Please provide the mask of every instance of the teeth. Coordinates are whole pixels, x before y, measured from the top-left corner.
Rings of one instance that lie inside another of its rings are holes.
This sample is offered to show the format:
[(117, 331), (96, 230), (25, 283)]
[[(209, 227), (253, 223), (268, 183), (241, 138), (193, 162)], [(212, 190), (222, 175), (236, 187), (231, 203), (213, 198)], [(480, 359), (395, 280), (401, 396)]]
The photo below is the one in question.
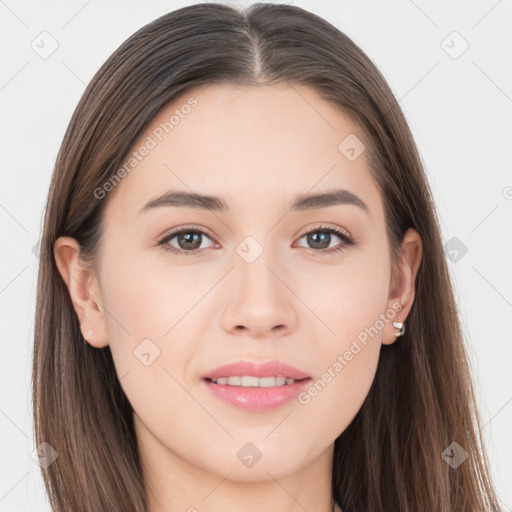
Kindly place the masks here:
[[(276, 379), (276, 384), (279, 385), (284, 385), (286, 381), (286, 377), (282, 376), (277, 376)], [(293, 380), (295, 379), (290, 379)], [(293, 382), (288, 382), (291, 383)]]
[(213, 382), (219, 385), (225, 385), (247, 387), (270, 387), (288, 385), (293, 384), (296, 380), (292, 378), (288, 378), (284, 376), (279, 375), (275, 377), (266, 377), (260, 378), (253, 376), (237, 376), (223, 377), (215, 379), (211, 379)]
[(238, 386), (242, 385), (242, 377), (232, 376), (228, 378), (227, 383), (229, 385), (234, 386)]
[[(248, 376), (242, 376), (241, 379), (241, 383), (243, 387), (256, 387), (260, 386), (260, 380), (258, 377)], [(228, 384), (232, 384), (229, 378), (228, 380)]]

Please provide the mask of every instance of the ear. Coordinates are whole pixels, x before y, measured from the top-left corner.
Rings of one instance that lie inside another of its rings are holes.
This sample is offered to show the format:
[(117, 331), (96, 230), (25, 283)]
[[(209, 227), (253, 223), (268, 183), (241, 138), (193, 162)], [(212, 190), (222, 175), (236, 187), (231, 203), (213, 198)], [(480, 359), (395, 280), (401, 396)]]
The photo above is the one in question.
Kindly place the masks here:
[(54, 248), (54, 255), (58, 269), (68, 289), (73, 306), (78, 317), (82, 334), (89, 344), (97, 348), (102, 348), (108, 345), (108, 332), (105, 313), (100, 295), (99, 284), (95, 272), (84, 264), (80, 257), (80, 246), (74, 238), (66, 237), (59, 237), (55, 243)]
[(415, 295), (415, 282), (417, 273), (422, 257), (422, 242), (418, 232), (411, 228), (405, 234), (401, 246), (401, 251), (400, 256), (394, 268), (390, 288), (386, 311), (397, 311), (395, 317), (385, 324), (382, 334), (382, 344), (390, 344), (396, 341), (398, 329), (392, 325), (393, 321), (405, 323), (405, 321), (414, 301)]

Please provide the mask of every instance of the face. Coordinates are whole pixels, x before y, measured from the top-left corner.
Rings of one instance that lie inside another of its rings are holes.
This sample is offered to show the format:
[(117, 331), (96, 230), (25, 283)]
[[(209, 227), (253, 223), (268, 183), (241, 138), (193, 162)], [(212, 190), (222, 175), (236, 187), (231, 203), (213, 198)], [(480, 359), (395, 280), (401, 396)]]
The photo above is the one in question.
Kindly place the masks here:
[[(138, 439), (145, 451), (153, 453), (163, 468), (168, 459), (224, 477), (246, 481), (285, 476), (331, 453), (333, 443), (353, 419), (368, 394), (376, 370), (381, 345), (396, 340), (391, 321), (403, 321), (408, 307), (404, 289), (393, 290), (383, 202), (370, 174), (361, 130), (336, 108), (305, 86), (268, 86), (244, 88), (227, 85), (211, 85), (181, 97), (160, 112), (134, 146), (135, 155), (120, 183), (103, 188), (107, 205), (96, 282), (100, 306), (96, 312), (85, 303), (79, 314), (92, 346), (110, 346), (121, 385), (133, 407)], [(267, 388), (241, 387), (236, 379), (224, 384), (222, 376), (255, 375), (251, 367), (213, 372), (222, 365), (244, 361), (258, 364), (276, 360), (293, 368), (270, 366), (269, 374), (297, 377), (295, 382), (278, 387), (278, 379), (255, 381)], [(210, 201), (193, 201), (175, 193), (210, 195)], [(305, 196), (337, 192), (329, 201)], [(216, 375), (218, 384), (202, 378)]]

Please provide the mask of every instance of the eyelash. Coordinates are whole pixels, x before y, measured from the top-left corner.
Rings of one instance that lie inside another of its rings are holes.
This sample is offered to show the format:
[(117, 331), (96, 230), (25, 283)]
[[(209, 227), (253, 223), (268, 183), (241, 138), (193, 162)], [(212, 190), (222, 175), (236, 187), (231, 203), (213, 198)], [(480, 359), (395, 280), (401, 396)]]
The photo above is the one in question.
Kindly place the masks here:
[[(213, 236), (202, 230), (195, 228), (186, 228), (181, 228), (166, 234), (158, 241), (158, 245), (162, 247), (165, 251), (169, 251), (177, 255), (182, 255), (191, 256), (196, 255), (202, 251), (202, 249), (198, 249), (187, 251), (176, 248), (166, 244), (171, 240), (178, 235), (185, 233), (192, 233), (205, 235), (217, 243), (218, 243)], [(311, 248), (306, 248), (322, 255), (336, 253), (344, 250), (348, 246), (352, 246), (357, 243), (345, 233), (335, 228), (324, 226), (320, 226), (304, 233), (299, 238), (299, 240), (310, 233), (323, 232), (337, 235), (343, 242), (337, 247), (327, 249), (319, 250)]]

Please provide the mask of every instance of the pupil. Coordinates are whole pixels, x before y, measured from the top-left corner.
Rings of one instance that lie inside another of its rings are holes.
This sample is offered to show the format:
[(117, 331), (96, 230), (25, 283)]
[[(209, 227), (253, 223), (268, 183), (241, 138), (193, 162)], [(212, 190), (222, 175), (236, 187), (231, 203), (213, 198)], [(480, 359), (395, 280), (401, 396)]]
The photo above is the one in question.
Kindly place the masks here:
[[(200, 245), (200, 233), (195, 233), (189, 232), (191, 233), (186, 233), (179, 236), (178, 239), (180, 247), (187, 249), (197, 249)], [(198, 247), (194, 246), (199, 240), (199, 244), (196, 246)]]
[[(322, 249), (328, 247), (330, 243), (330, 233), (324, 232), (314, 232), (316, 233), (310, 234), (308, 236), (308, 242), (312, 243), (314, 248), (318, 248)], [(317, 236), (318, 233), (321, 235)]]

